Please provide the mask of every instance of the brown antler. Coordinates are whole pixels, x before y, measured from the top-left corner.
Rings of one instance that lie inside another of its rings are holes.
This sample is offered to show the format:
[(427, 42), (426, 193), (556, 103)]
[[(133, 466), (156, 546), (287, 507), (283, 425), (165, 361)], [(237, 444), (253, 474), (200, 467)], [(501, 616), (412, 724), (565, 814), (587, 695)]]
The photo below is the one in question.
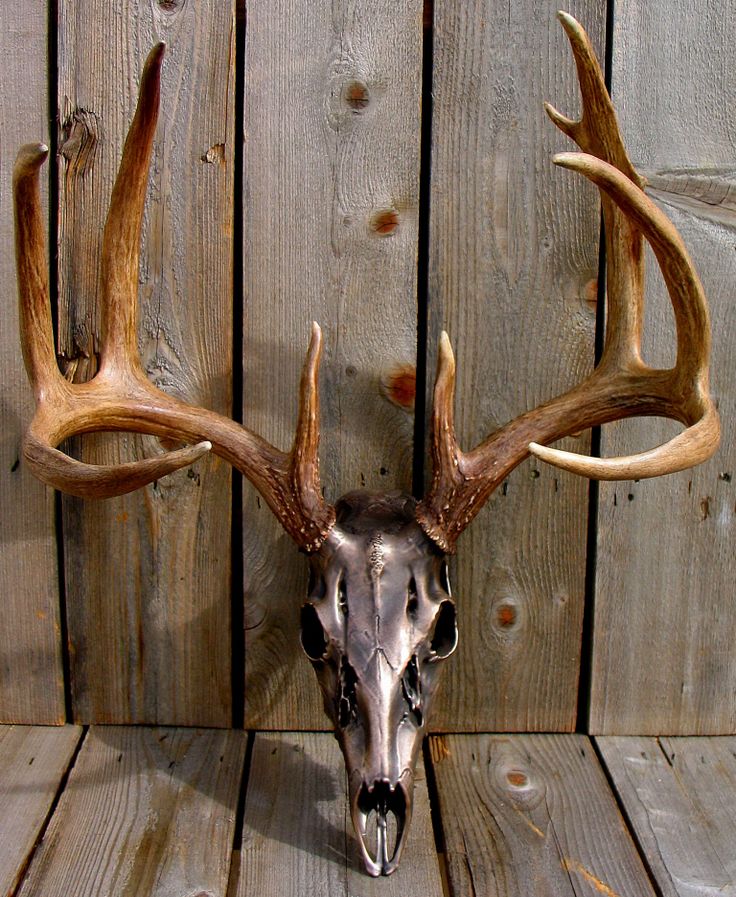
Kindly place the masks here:
[[(149, 54), (142, 76), (137, 110), (126, 140), (103, 237), (102, 264), (103, 340), (99, 372), (89, 383), (71, 384), (61, 375), (56, 360), (49, 299), (44, 236), (39, 195), (39, 170), (49, 153), (44, 145), (26, 145), (19, 151), (14, 173), (17, 263), (22, 347), (26, 366), (37, 399), (37, 411), (25, 437), (24, 456), (37, 477), (56, 488), (83, 497), (109, 497), (131, 491), (191, 463), (211, 449), (241, 471), (259, 491), (290, 536), (306, 551), (317, 551), (335, 521), (335, 510), (322, 498), (318, 457), (319, 425), (318, 372), (321, 353), (321, 331), (315, 323), (300, 383), (298, 424), (291, 453), (282, 452), (251, 431), (207, 409), (191, 406), (158, 390), (145, 376), (137, 351), (137, 291), (141, 229), (152, 144), (158, 116), (160, 72), (165, 46), (159, 43)], [(136, 431), (194, 444), (158, 457), (112, 467), (90, 465), (75, 460), (55, 448), (68, 436), (102, 430)]]
[[(621, 140), (615, 113), (591, 44), (580, 23), (567, 14), (558, 13), (573, 50), (581, 89), (583, 113), (580, 122), (571, 121), (548, 105), (546, 110), (557, 126), (577, 143), (583, 152), (559, 154), (554, 163), (582, 173), (599, 187), (603, 206), (607, 265), (607, 319), (604, 352), (594, 372), (575, 388), (506, 424), (467, 454), (457, 445), (453, 421), (455, 364), (448, 336), (441, 335), (431, 428), (433, 479), (430, 492), (418, 507), (417, 518), (428, 535), (446, 551), (452, 551), (459, 536), (498, 485), (530, 453), (554, 465), (585, 476), (602, 479), (632, 479), (656, 476), (694, 466), (712, 455), (718, 446), (720, 429), (717, 412), (708, 390), (710, 323), (703, 289), (680, 237), (668, 218), (643, 194), (643, 183), (629, 160)], [(617, 419), (639, 415), (668, 417), (684, 423), (688, 428), (664, 445), (635, 456), (607, 459), (582, 456), (545, 447), (561, 437)], [(643, 363), (640, 352), (643, 299), (643, 236), (652, 246), (673, 304), (677, 333), (677, 357), (674, 369), (653, 369)]]

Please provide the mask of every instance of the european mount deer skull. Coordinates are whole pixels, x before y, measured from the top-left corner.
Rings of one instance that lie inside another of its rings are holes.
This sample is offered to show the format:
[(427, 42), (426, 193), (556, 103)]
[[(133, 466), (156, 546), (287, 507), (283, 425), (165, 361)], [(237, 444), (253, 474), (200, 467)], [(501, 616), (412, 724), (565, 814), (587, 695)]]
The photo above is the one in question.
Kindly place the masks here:
[[(127, 137), (103, 235), (102, 278), (103, 339), (99, 371), (89, 383), (71, 384), (58, 370), (49, 301), (44, 229), (39, 196), (39, 170), (49, 151), (42, 144), (25, 145), (19, 152), (14, 173), (17, 260), (22, 349), (38, 407), (24, 440), (24, 458), (36, 476), (49, 485), (78, 496), (104, 498), (135, 490), (214, 451), (247, 476), (310, 562), (310, 590), (301, 611), (301, 644), (313, 665), (345, 759), (352, 817), (366, 868), (374, 876), (391, 874), (398, 865), (411, 818), (414, 772), (442, 664), (457, 644), (456, 616), (444, 560), (492, 492), (528, 454), (576, 474), (599, 479), (632, 479), (656, 476), (694, 466), (714, 454), (719, 440), (719, 419), (708, 388), (709, 319), (705, 296), (681, 239), (667, 217), (644, 195), (643, 183), (626, 154), (600, 68), (584, 29), (571, 16), (558, 14), (571, 43), (582, 94), (582, 119), (574, 122), (547, 105), (548, 116), (582, 151), (554, 156), (555, 164), (581, 173), (599, 187), (604, 215), (607, 264), (607, 327), (603, 354), (595, 371), (576, 387), (511, 421), (466, 453), (457, 445), (453, 423), (455, 365), (448, 335), (441, 334), (431, 425), (433, 476), (428, 494), (420, 501), (403, 494), (348, 493), (331, 506), (323, 497), (318, 465), (320, 328), (314, 323), (299, 392), (299, 411), (293, 448), (286, 454), (230, 419), (165, 395), (147, 379), (138, 356), (136, 331), (139, 247), (150, 156), (157, 119), (163, 43), (153, 48), (143, 70), (137, 110)], [(669, 442), (638, 455), (608, 459), (581, 456), (546, 447), (559, 438), (621, 418), (640, 415), (664, 416), (682, 422), (686, 428)], [(677, 359), (674, 369), (651, 369), (641, 360), (644, 238), (651, 244), (671, 297), (677, 329)], [(83, 464), (56, 449), (67, 437), (99, 430), (138, 431), (188, 444), (165, 455), (112, 467)]]

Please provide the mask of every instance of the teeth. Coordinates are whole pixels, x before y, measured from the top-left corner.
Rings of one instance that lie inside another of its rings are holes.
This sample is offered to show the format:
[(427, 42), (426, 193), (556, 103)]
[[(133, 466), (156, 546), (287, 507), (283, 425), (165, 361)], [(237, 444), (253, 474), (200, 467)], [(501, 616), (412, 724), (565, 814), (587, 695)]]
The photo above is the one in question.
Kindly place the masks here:
[[(389, 782), (377, 782), (368, 787), (364, 782), (354, 801), (353, 812), (353, 819), (358, 841), (367, 871), (373, 876), (390, 875), (398, 866), (410, 813), (406, 794), (403, 787), (390, 786)], [(369, 849), (366, 842), (370, 838), (369, 823), (375, 822), (375, 854)]]

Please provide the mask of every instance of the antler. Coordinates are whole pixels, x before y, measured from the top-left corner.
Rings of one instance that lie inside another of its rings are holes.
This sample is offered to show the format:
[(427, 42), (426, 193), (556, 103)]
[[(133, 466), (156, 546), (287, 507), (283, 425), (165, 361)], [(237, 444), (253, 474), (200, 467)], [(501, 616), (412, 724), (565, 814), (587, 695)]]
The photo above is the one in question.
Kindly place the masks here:
[[(146, 377), (137, 352), (137, 292), (140, 240), (150, 158), (158, 114), (160, 71), (166, 45), (159, 43), (149, 54), (142, 76), (137, 109), (127, 137), (103, 236), (102, 271), (103, 341), (99, 371), (89, 383), (71, 384), (60, 374), (55, 355), (39, 189), (39, 171), (49, 152), (41, 143), (20, 148), (14, 171), (16, 247), (22, 345), (26, 366), (37, 401), (37, 411), (24, 439), (24, 457), (37, 477), (56, 488), (83, 497), (108, 497), (129, 492), (191, 463), (210, 450), (227, 460), (254, 484), (290, 536), (306, 551), (317, 551), (335, 521), (334, 508), (322, 499), (318, 458), (319, 424), (318, 374), (321, 351), (321, 331), (314, 323), (300, 384), (298, 422), (292, 451), (285, 454), (251, 431), (207, 409), (191, 406), (158, 390)], [(68, 436), (102, 430), (137, 431), (193, 444), (158, 457), (112, 467), (84, 464), (55, 448)]]
[[(441, 334), (431, 430), (433, 477), (430, 492), (418, 507), (417, 518), (428, 535), (446, 551), (452, 551), (459, 536), (498, 485), (530, 453), (547, 462), (583, 476), (601, 479), (634, 479), (656, 476), (694, 466), (710, 457), (718, 447), (720, 430), (717, 412), (708, 389), (710, 330), (708, 310), (702, 287), (682, 241), (670, 220), (643, 194), (644, 183), (628, 159), (600, 68), (585, 30), (571, 15), (558, 14), (573, 49), (581, 90), (583, 114), (580, 121), (569, 120), (547, 104), (545, 108), (555, 124), (584, 151), (554, 156), (554, 163), (583, 174), (599, 187), (602, 199), (607, 265), (607, 314), (606, 337), (601, 360), (591, 375), (574, 388), (508, 423), (467, 454), (458, 447), (453, 422), (455, 362), (447, 333)], [(630, 416), (663, 416), (685, 423), (686, 429), (662, 446), (633, 456), (605, 459), (582, 456), (546, 447), (548, 443), (581, 430)], [(640, 351), (644, 286), (642, 236), (652, 245), (673, 305), (677, 332), (677, 359), (674, 369), (653, 369), (642, 362)]]

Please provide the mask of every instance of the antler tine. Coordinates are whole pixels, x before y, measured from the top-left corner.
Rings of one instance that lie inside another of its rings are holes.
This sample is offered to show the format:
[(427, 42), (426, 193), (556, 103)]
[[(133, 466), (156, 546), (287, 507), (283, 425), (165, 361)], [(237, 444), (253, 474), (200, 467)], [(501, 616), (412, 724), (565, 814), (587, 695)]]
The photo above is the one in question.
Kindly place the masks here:
[[(23, 147), (16, 163), (15, 190), (18, 272), (21, 300), (21, 334), (27, 366), (39, 406), (24, 440), (24, 457), (38, 479), (77, 496), (105, 498), (130, 492), (190, 464), (211, 449), (241, 471), (256, 487), (289, 535), (304, 551), (317, 551), (335, 521), (335, 510), (321, 495), (318, 458), (319, 427), (318, 374), (321, 351), (321, 332), (315, 323), (301, 381), (297, 433), (290, 453), (280, 451), (257, 434), (212, 411), (190, 405), (160, 391), (146, 378), (138, 356), (136, 331), (139, 248), (150, 158), (158, 114), (160, 74), (165, 44), (155, 45), (144, 66), (137, 109), (128, 133), (104, 231), (102, 257), (102, 297), (104, 328), (100, 370), (91, 381), (75, 385), (62, 378), (55, 360), (38, 189), (38, 170), (46, 155), (45, 147)], [(157, 457), (114, 466), (90, 465), (71, 458), (56, 448), (68, 436), (102, 430), (141, 432), (193, 444)]]
[(62, 378), (56, 360), (49, 295), (45, 234), (40, 201), (39, 170), (49, 154), (45, 144), (27, 144), (19, 150), (13, 172), (13, 188), (15, 203), (15, 238), (21, 343), (25, 364), (36, 398), (40, 400), (47, 392), (59, 384)]
[[(508, 423), (470, 452), (464, 453), (454, 443), (449, 461), (434, 449), (436, 461), (432, 487), (418, 508), (417, 518), (427, 533), (446, 551), (452, 551), (458, 537), (506, 475), (530, 453), (551, 464), (588, 477), (615, 479), (652, 477), (693, 466), (714, 454), (719, 442), (719, 417), (708, 391), (710, 328), (706, 299), (682, 240), (669, 220), (643, 193), (644, 183), (628, 159), (598, 62), (585, 32), (570, 15), (558, 13), (573, 49), (581, 90), (583, 112), (580, 121), (572, 121), (547, 104), (547, 112), (558, 127), (578, 143), (583, 152), (557, 155), (555, 163), (581, 172), (600, 188), (603, 208), (607, 259), (607, 318), (604, 350), (597, 369), (578, 386)], [(666, 444), (637, 455), (608, 459), (592, 458), (548, 448), (546, 444), (575, 432), (628, 416), (664, 416), (683, 422), (688, 428)], [(640, 353), (643, 301), (643, 237), (650, 241), (671, 297), (677, 326), (677, 362), (673, 370), (656, 370), (644, 365)], [(434, 416), (445, 416), (435, 405)], [(439, 426), (433, 421), (434, 439)]]
[[(603, 355), (600, 363), (605, 367), (614, 355), (623, 364), (628, 359), (639, 360), (644, 298), (644, 259), (641, 233), (616, 209), (609, 197), (602, 193), (602, 201), (608, 263), (606, 316), (607, 322)], [(631, 163), (621, 137), (616, 114), (599, 63), (587, 34), (578, 21), (561, 10), (558, 17), (568, 37), (575, 61), (581, 93), (582, 114), (579, 121), (573, 121), (560, 114), (551, 104), (545, 102), (545, 109), (553, 122), (585, 152), (611, 163), (641, 189), (646, 185)]]
[(101, 369), (112, 367), (140, 368), (137, 346), (137, 316), (140, 243), (150, 161), (159, 112), (161, 68), (166, 48), (165, 42), (159, 42), (150, 51), (142, 70), (137, 107), (126, 138), (119, 168), (112, 193), (102, 241), (101, 275), (103, 327), (101, 357)]

